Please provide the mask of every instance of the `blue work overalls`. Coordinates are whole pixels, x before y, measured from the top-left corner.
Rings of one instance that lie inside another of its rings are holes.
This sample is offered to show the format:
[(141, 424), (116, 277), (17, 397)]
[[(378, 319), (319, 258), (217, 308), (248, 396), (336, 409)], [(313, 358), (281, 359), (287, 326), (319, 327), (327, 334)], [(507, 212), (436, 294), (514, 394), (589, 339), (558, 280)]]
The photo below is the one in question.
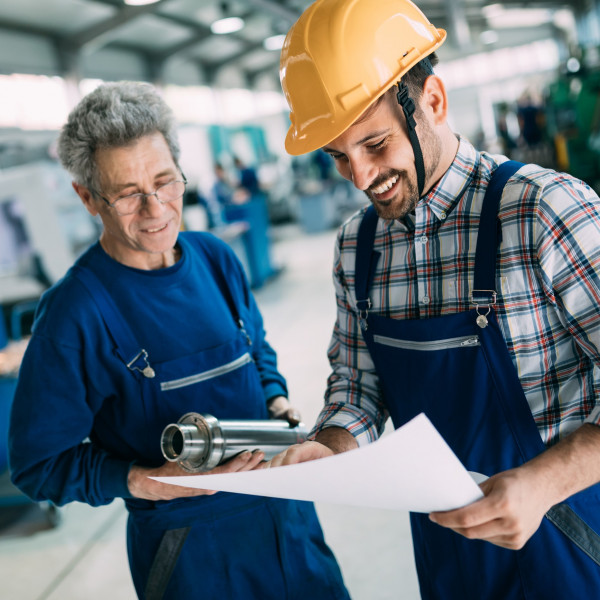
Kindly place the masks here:
[[(495, 275), (498, 240), (497, 211), (505, 182), (520, 167), (519, 163), (508, 162), (497, 169), (486, 193), (478, 233), (472, 302), (478, 306), (466, 312), (420, 320), (399, 320), (382, 317), (370, 311), (369, 290), (378, 255), (372, 249), (378, 217), (371, 206), (367, 211), (360, 226), (356, 260), (356, 295), (364, 337), (375, 365), (385, 403), (396, 429), (421, 412), (427, 415), (467, 469), (489, 476), (521, 465), (545, 450), (494, 313), (496, 281)], [(600, 485), (594, 485), (549, 510), (538, 530), (520, 551), (510, 551), (480, 540), (469, 540), (450, 530), (432, 523), (426, 514), (410, 514), (415, 558), (422, 598), (451, 600), (558, 600), (600, 597), (600, 497)]]
[[(219, 492), (214, 495), (153, 502), (131, 498), (125, 500), (128, 511), (127, 542), (130, 569), (138, 597), (143, 600), (177, 599), (262, 600), (345, 600), (349, 599), (338, 564), (326, 543), (312, 503)], [(220, 268), (211, 264), (214, 276), (226, 301), (237, 327), (235, 336), (226, 343), (191, 355), (160, 363), (154, 362), (138, 344), (134, 335), (103, 285), (89, 269), (78, 267), (73, 270), (91, 293), (115, 344), (115, 352), (133, 377), (139, 379), (140, 399), (129, 398), (121, 404), (121, 422), (127, 422), (132, 450), (147, 464), (159, 465), (164, 461), (160, 452), (160, 435), (163, 427), (191, 411), (210, 414), (220, 419), (267, 419), (268, 415), (258, 370), (252, 358), (251, 342), (243, 327), (244, 307), (237, 307)]]

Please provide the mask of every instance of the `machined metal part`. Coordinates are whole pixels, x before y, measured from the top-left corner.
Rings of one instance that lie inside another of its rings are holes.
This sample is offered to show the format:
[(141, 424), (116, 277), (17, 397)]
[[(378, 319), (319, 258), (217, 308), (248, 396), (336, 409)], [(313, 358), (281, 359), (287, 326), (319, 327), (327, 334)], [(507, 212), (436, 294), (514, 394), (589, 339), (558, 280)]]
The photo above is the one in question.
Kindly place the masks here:
[(291, 445), (304, 442), (307, 437), (306, 427), (301, 423), (293, 427), (285, 420), (219, 420), (211, 415), (191, 412), (182, 416), (177, 423), (168, 424), (163, 431), (161, 438), (161, 450), (166, 460), (177, 463), (185, 470), (192, 473), (210, 470), (243, 451), (259, 449), (264, 452), (266, 461)]

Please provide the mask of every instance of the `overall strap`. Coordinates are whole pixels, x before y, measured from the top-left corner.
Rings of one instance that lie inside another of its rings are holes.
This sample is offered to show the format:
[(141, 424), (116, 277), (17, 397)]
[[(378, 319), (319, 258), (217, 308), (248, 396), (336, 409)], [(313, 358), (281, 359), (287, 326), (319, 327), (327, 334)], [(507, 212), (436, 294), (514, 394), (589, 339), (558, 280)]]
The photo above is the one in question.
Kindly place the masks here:
[(523, 163), (515, 161), (506, 161), (497, 167), (491, 177), (484, 197), (478, 230), (476, 249), (473, 289), (471, 293), (471, 301), (475, 304), (493, 305), (496, 299), (495, 282), (497, 248), (501, 240), (501, 235), (497, 220), (498, 210), (504, 187), (510, 177), (522, 167)]
[(230, 287), (227, 281), (225, 273), (210, 249), (206, 248), (206, 255), (208, 259), (208, 264), (216, 282), (226, 302), (234, 320), (237, 326), (245, 337), (249, 345), (252, 345), (252, 341), (244, 323), (241, 318), (239, 310)]
[(168, 530), (164, 533), (150, 569), (145, 589), (145, 600), (162, 600), (176, 564), (190, 530), (191, 526), (183, 528)]
[(213, 275), (219, 289), (225, 300), (236, 323), (239, 324), (240, 316), (240, 311), (239, 311), (221, 265), (218, 264), (217, 259), (213, 254), (211, 249), (205, 247), (204, 250), (208, 259), (208, 265)]
[(78, 265), (71, 268), (71, 273), (84, 285), (98, 309), (106, 325), (115, 345), (116, 353), (130, 371), (142, 373), (146, 378), (153, 378), (155, 374), (148, 360), (148, 352), (139, 345), (130, 327), (115, 304), (107, 289), (93, 272), (89, 268)]
[(373, 246), (378, 220), (378, 216), (373, 205), (371, 205), (364, 214), (358, 231), (355, 262), (355, 292), (359, 314), (359, 321), (362, 329), (366, 332), (368, 311), (372, 305), (368, 294), (371, 286), (376, 264), (381, 253), (373, 251)]

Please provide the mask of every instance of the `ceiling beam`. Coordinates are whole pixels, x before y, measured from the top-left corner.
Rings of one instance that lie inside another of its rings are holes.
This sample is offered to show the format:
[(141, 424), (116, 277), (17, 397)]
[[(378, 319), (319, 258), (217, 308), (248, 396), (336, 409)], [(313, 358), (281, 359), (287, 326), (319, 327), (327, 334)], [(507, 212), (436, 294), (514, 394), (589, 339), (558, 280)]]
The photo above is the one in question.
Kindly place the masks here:
[(247, 3), (255, 7), (263, 10), (271, 15), (275, 15), (292, 23), (293, 23), (301, 16), (301, 11), (292, 10), (273, 0), (246, 0)]
[(156, 13), (159, 3), (154, 5), (132, 6), (127, 6), (122, 8), (112, 16), (90, 27), (75, 34), (64, 37), (64, 43), (72, 47), (86, 51), (95, 50), (99, 47), (106, 45), (109, 41), (110, 33), (117, 28), (146, 14)]

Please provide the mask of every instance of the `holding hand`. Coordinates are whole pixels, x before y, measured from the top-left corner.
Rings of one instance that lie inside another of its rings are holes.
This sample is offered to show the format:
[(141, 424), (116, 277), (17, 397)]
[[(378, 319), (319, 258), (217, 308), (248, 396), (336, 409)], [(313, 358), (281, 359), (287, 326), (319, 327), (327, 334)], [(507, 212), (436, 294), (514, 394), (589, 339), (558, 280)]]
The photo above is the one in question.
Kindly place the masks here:
[(336, 427), (332, 427), (322, 430), (317, 436), (315, 441), (308, 441), (301, 444), (292, 445), (269, 461), (263, 464), (258, 468), (265, 468), (295, 464), (334, 455), (357, 447), (357, 443), (352, 435), (344, 429)]
[(292, 428), (301, 422), (301, 416), (299, 411), (292, 406), (287, 398), (283, 396), (278, 396), (269, 400), (267, 405), (270, 419), (278, 419), (287, 420)]
[(482, 539), (501, 547), (516, 550), (521, 549), (539, 527), (542, 519), (551, 506), (548, 502), (548, 490), (529, 474), (528, 470), (521, 467), (500, 473), (486, 480), (480, 486), (486, 497), (470, 505), (453, 511), (431, 513), (430, 519), (439, 525), (450, 528), (469, 539)]
[[(171, 500), (176, 498), (215, 494), (215, 491), (177, 486), (155, 481), (149, 477), (162, 477), (191, 475), (173, 462), (166, 462), (161, 466), (157, 468), (143, 467), (135, 464), (130, 469), (128, 477), (128, 488), (133, 497), (149, 500)], [(201, 477), (202, 475), (248, 471), (254, 469), (264, 458), (264, 453), (260, 451), (251, 452), (245, 451), (211, 470), (196, 475)]]

